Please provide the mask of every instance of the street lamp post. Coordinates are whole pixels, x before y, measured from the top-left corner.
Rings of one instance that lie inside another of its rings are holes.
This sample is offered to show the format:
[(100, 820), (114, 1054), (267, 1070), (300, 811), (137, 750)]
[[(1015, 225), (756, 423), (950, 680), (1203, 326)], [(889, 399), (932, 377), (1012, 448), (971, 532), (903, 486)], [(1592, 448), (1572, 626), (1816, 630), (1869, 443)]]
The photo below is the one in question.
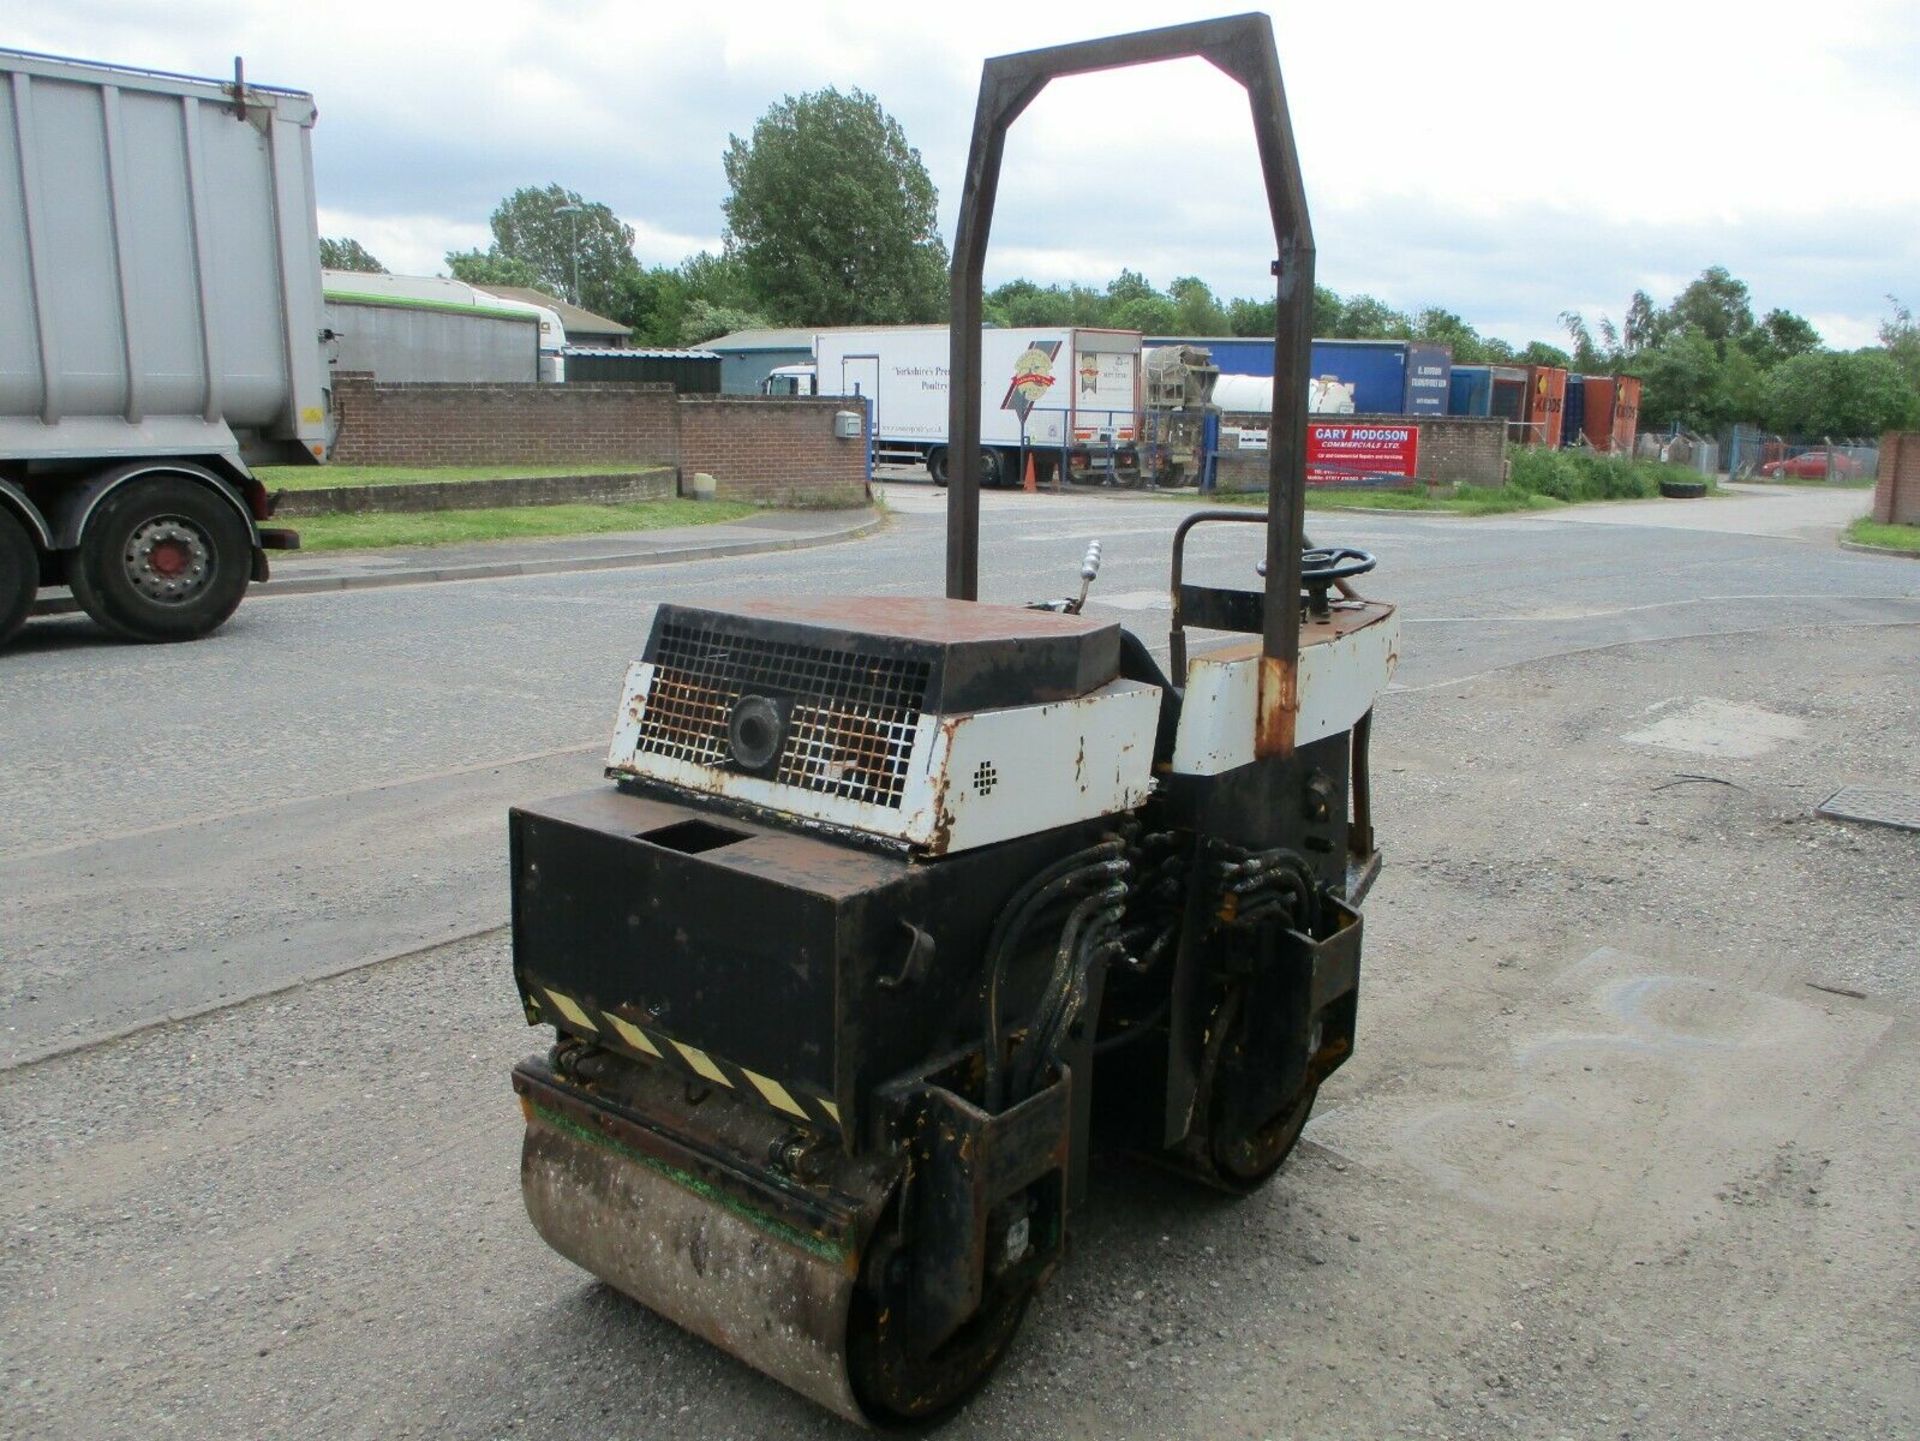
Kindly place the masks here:
[(577, 204), (566, 204), (555, 208), (555, 215), (566, 215), (570, 217), (571, 286), (569, 298), (570, 302), (576, 306), (580, 304), (578, 265), (578, 216), (585, 208)]

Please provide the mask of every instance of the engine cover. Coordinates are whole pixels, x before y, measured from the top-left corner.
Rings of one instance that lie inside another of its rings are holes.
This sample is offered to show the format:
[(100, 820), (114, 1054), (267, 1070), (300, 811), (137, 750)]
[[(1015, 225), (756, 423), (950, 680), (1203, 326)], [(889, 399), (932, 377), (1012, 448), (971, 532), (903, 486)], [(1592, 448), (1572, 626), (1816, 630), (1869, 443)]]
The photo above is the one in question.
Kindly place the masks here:
[(947, 600), (855, 597), (753, 604), (727, 611), (670, 605), (660, 607), (644, 655), (629, 668), (607, 766), (609, 777), (728, 799), (763, 812), (858, 832), (931, 856), (955, 852), (1135, 808), (1148, 795), (1160, 696), (1155, 687), (1119, 678), (1119, 627), (1076, 616)]

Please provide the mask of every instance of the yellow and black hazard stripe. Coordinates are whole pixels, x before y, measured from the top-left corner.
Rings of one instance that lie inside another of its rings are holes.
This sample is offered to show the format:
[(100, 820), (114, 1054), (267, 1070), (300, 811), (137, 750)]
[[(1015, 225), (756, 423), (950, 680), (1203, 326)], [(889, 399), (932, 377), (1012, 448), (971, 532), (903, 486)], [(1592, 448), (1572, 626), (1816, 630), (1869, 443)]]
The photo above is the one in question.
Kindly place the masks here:
[(664, 1064), (702, 1081), (724, 1087), (785, 1116), (836, 1132), (840, 1129), (840, 1112), (835, 1102), (800, 1086), (786, 1084), (680, 1041), (656, 1029), (586, 1003), (543, 983), (528, 981), (523, 984), (531, 1022), (551, 1024), (572, 1034), (587, 1036), (613, 1050), (642, 1061)]

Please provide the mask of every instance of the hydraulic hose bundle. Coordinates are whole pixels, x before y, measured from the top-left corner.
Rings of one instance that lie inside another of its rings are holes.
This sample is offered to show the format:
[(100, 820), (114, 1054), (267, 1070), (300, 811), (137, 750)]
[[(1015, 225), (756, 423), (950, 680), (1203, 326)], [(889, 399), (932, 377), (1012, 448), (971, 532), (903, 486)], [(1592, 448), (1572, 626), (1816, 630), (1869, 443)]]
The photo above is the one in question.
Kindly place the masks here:
[(1286, 847), (1254, 852), (1216, 840), (1207, 847), (1220, 898), (1217, 913), (1223, 924), (1234, 929), (1254, 928), (1278, 919), (1289, 928), (1311, 933), (1319, 918), (1319, 892), (1316, 877), (1305, 858)]
[[(990, 1112), (1029, 1096), (1043, 1085), (1086, 1005), (1094, 966), (1119, 959), (1132, 971), (1143, 972), (1156, 965), (1178, 936), (1185, 859), (1173, 851), (1171, 834), (1137, 835), (1137, 828), (1130, 827), (1052, 865), (1029, 880), (1005, 905), (988, 941), (988, 983), (985, 1012), (985, 1103)], [(1030, 934), (1058, 926), (1051, 967), (1024, 1039), (1010, 1063), (1003, 1061), (1000, 1044), (1000, 993), (1008, 966)], [(1127, 925), (1129, 909), (1148, 912)]]

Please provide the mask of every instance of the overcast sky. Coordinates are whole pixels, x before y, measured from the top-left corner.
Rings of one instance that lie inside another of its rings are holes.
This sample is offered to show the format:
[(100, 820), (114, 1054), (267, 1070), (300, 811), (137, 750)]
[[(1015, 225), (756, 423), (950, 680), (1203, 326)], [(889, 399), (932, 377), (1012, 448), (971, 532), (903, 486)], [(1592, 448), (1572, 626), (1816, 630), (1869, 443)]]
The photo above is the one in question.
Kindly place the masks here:
[[(1751, 286), (1757, 313), (1778, 306), (1807, 315), (1831, 345), (1871, 344), (1890, 291), (1920, 309), (1920, 6), (1913, 0), (1825, 0), (1817, 5), (1677, 0), (1494, 6), (1315, 2), (1275, 8), (1278, 43), (1316, 231), (1319, 281), (1345, 294), (1366, 290), (1404, 309), (1438, 303), (1502, 339), (1563, 339), (1556, 315), (1567, 308), (1619, 318), (1636, 286), (1663, 301), (1706, 266), (1722, 263)], [(322, 233), (355, 236), (395, 271), (438, 273), (446, 250), (488, 244), (488, 213), (514, 187), (557, 182), (610, 205), (634, 228), (641, 261), (666, 264), (720, 243), (724, 147), (779, 96), (832, 86), (867, 88), (902, 124), (940, 190), (942, 230), (951, 236), (981, 59), (992, 54), (1229, 12), (1206, 4), (891, 5), (827, 0), (689, 5), (648, 0), (345, 4), (290, 0), (67, 0), (11, 7), (0, 21), (0, 45), (215, 76), (244, 54), (250, 79), (313, 91), (321, 114), (314, 138)], [(1012, 131), (987, 277), (1103, 283), (1127, 265), (1160, 285), (1196, 273), (1223, 296), (1268, 293), (1272, 247), (1242, 91), (1199, 61), (1055, 83)]]

